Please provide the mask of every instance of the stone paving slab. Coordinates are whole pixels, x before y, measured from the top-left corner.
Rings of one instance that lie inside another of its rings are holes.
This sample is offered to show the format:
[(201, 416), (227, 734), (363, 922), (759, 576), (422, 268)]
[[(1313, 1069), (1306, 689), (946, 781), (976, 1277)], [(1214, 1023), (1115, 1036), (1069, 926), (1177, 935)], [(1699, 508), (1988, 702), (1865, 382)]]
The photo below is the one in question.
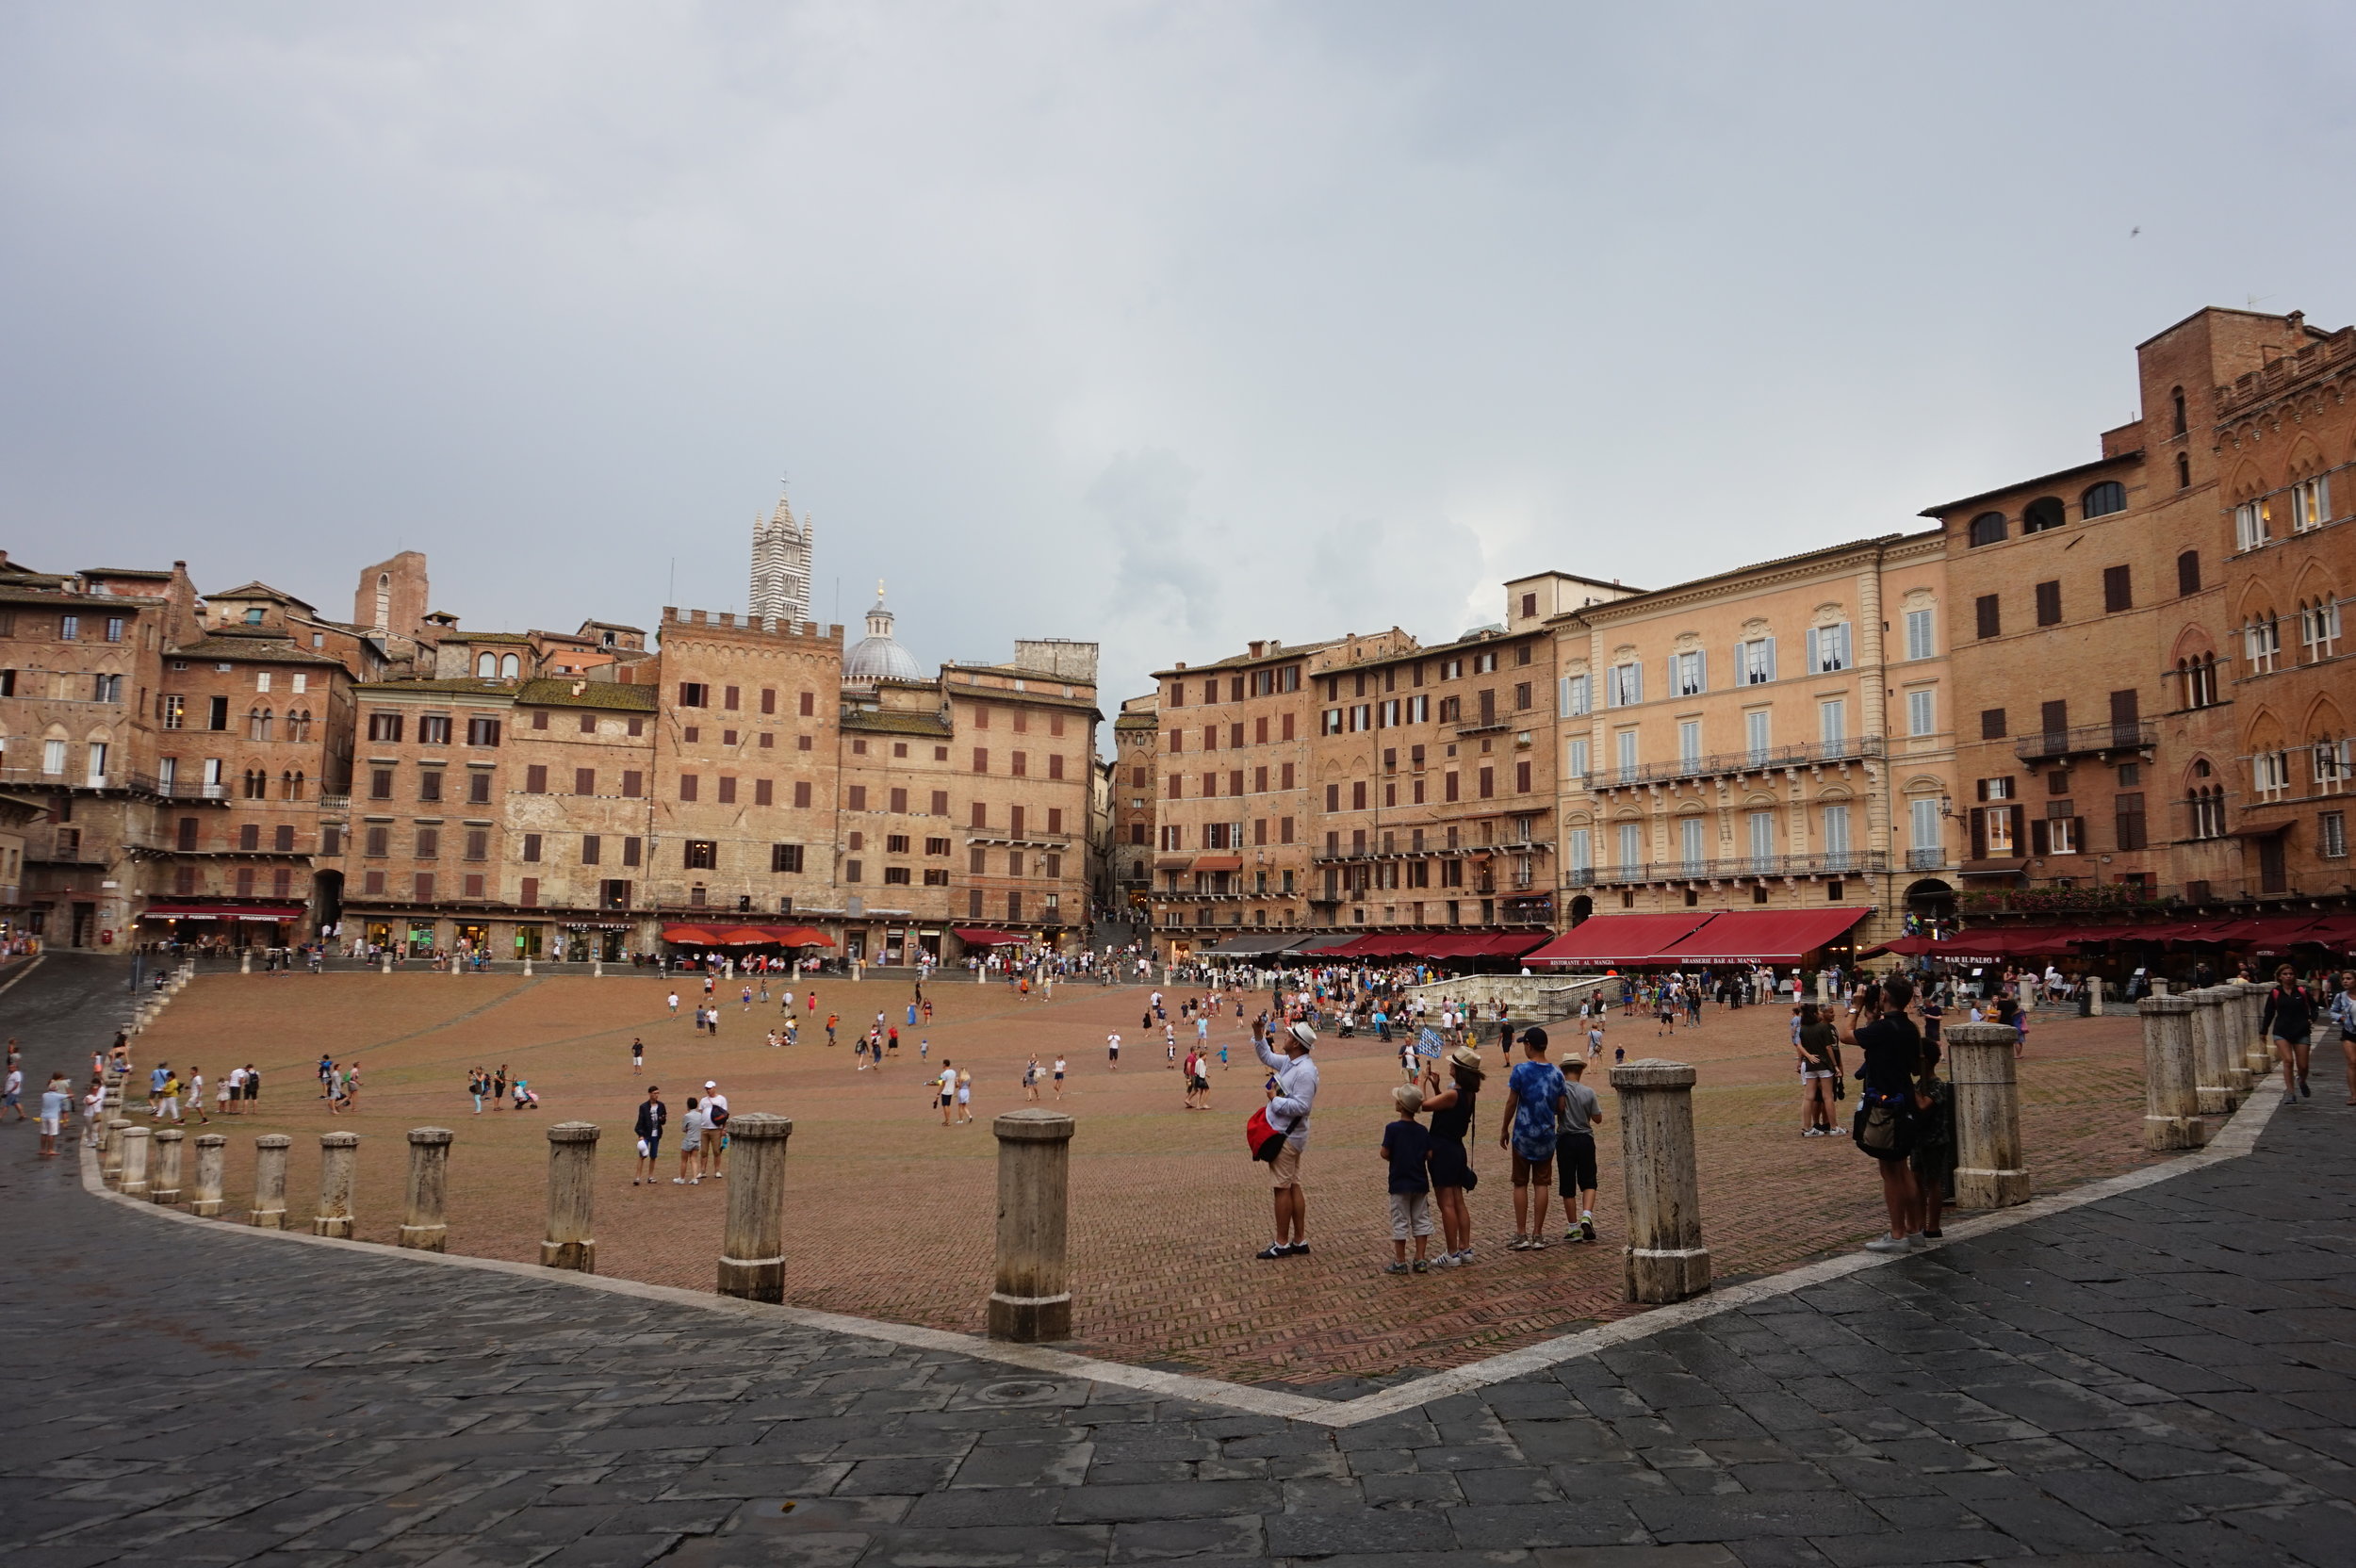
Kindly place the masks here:
[[(2356, 1558), (2356, 1361), (2346, 1324), (2356, 1298), (2356, 1122), (2331, 1070), (2316, 1098), (2279, 1112), (2250, 1156), (1685, 1323), (1524, 1376), (1342, 1429), (1251, 1413), (795, 1323), (361, 1250), (320, 1248), (167, 1220), (82, 1194), (70, 1171), (0, 1141), (0, 1203), (12, 1267), (0, 1282), (16, 1397), (0, 1428), (0, 1560), (22, 1562), (963, 1564), (1310, 1561), (1390, 1567), (1481, 1562), (1646, 1568), (2013, 1561), (2342, 1565)], [(0, 1000), (0, 1026), (40, 1053), (81, 1051), (110, 1021), (72, 962), (52, 964)]]

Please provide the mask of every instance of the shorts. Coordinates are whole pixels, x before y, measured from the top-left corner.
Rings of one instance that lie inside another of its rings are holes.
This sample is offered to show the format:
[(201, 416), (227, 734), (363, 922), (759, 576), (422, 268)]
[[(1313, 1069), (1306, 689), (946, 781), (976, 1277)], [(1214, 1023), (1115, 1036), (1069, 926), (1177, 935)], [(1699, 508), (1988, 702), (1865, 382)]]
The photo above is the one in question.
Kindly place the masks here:
[(954, 1103), (954, 1095), (943, 1093), (939, 1098), (939, 1104), (943, 1107), (948, 1107)]
[(1572, 1134), (1560, 1138), (1557, 1151), (1558, 1193), (1564, 1197), (1573, 1197), (1581, 1190), (1594, 1191), (1597, 1186), (1596, 1141), (1594, 1136)]
[(42, 1135), (55, 1136), (59, 1134), (61, 1118), (45, 1115), (40, 1118), (40, 1129)]
[(1804, 1080), (1830, 1079), (1835, 1075), (1830, 1069), (1802, 1068), (1801, 1074)]
[(1427, 1237), (1433, 1233), (1431, 1200), (1429, 1191), (1389, 1193), (1392, 1240), (1403, 1242), (1413, 1237)]
[(2293, 1033), (2274, 1032), (2270, 1037), (2281, 1043), (2298, 1046), (2309, 1045), (2311, 1031), (2303, 1029)]
[(1300, 1184), (1300, 1170), (1303, 1150), (1287, 1140), (1271, 1163), (1271, 1180), (1274, 1189), (1298, 1188)]
[(1550, 1141), (1544, 1146), (1544, 1152), (1537, 1152), (1539, 1146), (1516, 1139), (1513, 1143), (1511, 1154), (1512, 1184), (1518, 1188), (1545, 1183), (1556, 1153), (1556, 1145)]

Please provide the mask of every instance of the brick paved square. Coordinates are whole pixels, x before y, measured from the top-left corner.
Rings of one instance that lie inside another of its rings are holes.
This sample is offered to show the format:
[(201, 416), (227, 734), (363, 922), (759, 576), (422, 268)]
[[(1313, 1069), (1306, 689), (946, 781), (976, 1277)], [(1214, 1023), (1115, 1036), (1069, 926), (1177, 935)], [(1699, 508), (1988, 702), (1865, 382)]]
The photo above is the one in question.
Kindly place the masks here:
[[(947, 977), (928, 988), (938, 1013), (930, 1027), (907, 1028), (905, 981), (819, 982), (819, 1017), (842, 1017), (841, 1046), (806, 1022), (800, 1046), (773, 1050), (762, 1041), (777, 1004), (741, 1011), (730, 985), (716, 1040), (668, 1016), (660, 978), (358, 973), (202, 976), (139, 1042), (139, 1064), (200, 1065), (209, 1082), (249, 1061), (266, 1075), (261, 1113), (213, 1124), (231, 1135), (227, 1214), (243, 1218), (256, 1133), (291, 1133), (289, 1222), (306, 1224), (318, 1181), (317, 1134), (335, 1128), (361, 1133), (357, 1235), (389, 1243), (398, 1225), (409, 1127), (452, 1127), (450, 1215), (452, 1250), (521, 1261), (535, 1259), (544, 1215), (545, 1124), (573, 1118), (601, 1124), (597, 1234), (601, 1273), (705, 1290), (713, 1286), (725, 1184), (670, 1184), (685, 1097), (715, 1078), (735, 1108), (791, 1115), (789, 1299), (799, 1306), (979, 1332), (993, 1246), (993, 1115), (1023, 1105), (1023, 1062), (1070, 1059), (1065, 1108), (1080, 1122), (1073, 1149), (1074, 1348), (1143, 1364), (1333, 1393), (1456, 1364), (1622, 1315), (1617, 1107), (1603, 1083), (1601, 1246), (1553, 1246), (1542, 1253), (1510, 1254), (1511, 1192), (1495, 1137), (1503, 1075), (1492, 1076), (1474, 1153), (1476, 1265), (1452, 1272), (1386, 1279), (1387, 1218), (1378, 1145), (1398, 1068), (1392, 1045), (1328, 1037), (1317, 1049), (1324, 1081), (1306, 1172), (1313, 1255), (1271, 1264), (1251, 1259), (1268, 1234), (1267, 1188), (1239, 1136), (1262, 1076), (1233, 1009), (1213, 1034), (1235, 1065), (1214, 1072), (1213, 1110), (1186, 1112), (1157, 1037), (1138, 1029), (1144, 991), (1066, 986), (1049, 1002)], [(1663, 1040), (1647, 1019), (1612, 1020), (1608, 1044), (1696, 1063), (1704, 1233), (1720, 1280), (1779, 1270), (1857, 1244), (1880, 1227), (1871, 1166), (1843, 1139), (1802, 1140), (1782, 1010), (1709, 1011), (1703, 1028)], [(2023, 1070), (2023, 1136), (2038, 1190), (2067, 1186), (2144, 1164), (2139, 1028), (2134, 1017), (2037, 1021)], [(633, 1188), (630, 1119), (647, 1082), (661, 1085), (674, 1119), (662, 1183)], [(974, 1123), (945, 1129), (929, 1099), (917, 1038), (974, 1075)], [(541, 1111), (473, 1113), (464, 1088), (468, 1068), (504, 1065), (541, 1092)], [(321, 1052), (363, 1066), (359, 1111), (331, 1121), (312, 1066)], [(879, 1071), (855, 1072), (849, 1039), (880, 1010), (902, 1026), (905, 1049)], [(2135, 1300), (2070, 1301), (2055, 1277), (2055, 1309), (2133, 1310)], [(646, 1076), (633, 1079), (627, 1051), (634, 1034), (647, 1041)], [(1125, 1039), (1121, 1069), (1107, 1070), (1104, 1037), (1118, 1028)], [(697, 988), (681, 981), (684, 1015)]]

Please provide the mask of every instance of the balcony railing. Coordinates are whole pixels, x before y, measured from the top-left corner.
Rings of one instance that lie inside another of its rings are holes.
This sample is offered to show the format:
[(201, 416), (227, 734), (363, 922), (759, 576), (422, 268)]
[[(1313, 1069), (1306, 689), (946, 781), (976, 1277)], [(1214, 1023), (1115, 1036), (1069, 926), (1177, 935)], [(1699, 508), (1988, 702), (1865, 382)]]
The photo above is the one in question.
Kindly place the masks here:
[(1789, 768), (1852, 761), (1885, 756), (1885, 737), (1858, 736), (1844, 739), (1682, 758), (1673, 761), (1624, 767), (1591, 768), (1584, 776), (1575, 776), (1575, 782), (1592, 792), (1679, 779), (1773, 772)]
[(1563, 885), (1567, 888), (1801, 876), (1834, 876), (1887, 871), (1889, 858), (1885, 852), (1843, 852), (1813, 855), (1752, 857), (1714, 859), (1678, 859), (1646, 862), (1632, 866), (1574, 868), (1564, 874)]
[(2156, 725), (2149, 720), (2074, 727), (2065, 730), (2050, 730), (2021, 736), (2016, 743), (2016, 755), (2025, 764), (2120, 751), (2143, 751), (2156, 746)]
[(1906, 851), (1906, 867), (1911, 871), (1937, 870), (1952, 864), (1948, 852), (1940, 848), (1916, 848)]
[(1311, 857), (1313, 863), (1331, 864), (1434, 858), (1481, 855), (1494, 856), (1546, 853), (1553, 847), (1551, 841), (1532, 839), (1485, 844), (1448, 846), (1438, 845), (1412, 848), (1377, 849), (1372, 847), (1314, 851)]

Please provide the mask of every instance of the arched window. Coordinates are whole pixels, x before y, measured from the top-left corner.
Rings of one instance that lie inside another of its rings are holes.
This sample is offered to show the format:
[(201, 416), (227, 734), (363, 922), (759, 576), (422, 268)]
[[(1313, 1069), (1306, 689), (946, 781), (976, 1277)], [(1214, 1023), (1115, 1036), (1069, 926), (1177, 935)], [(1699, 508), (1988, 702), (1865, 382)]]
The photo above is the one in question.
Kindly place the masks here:
[(2188, 454), (2179, 452), (2176, 458), (2177, 483), (2180, 490), (2188, 489), (2191, 485), (2191, 471)]
[(2187, 433), (2187, 417), (2185, 398), (2182, 386), (2172, 388), (2171, 396), (2172, 409), (2172, 435), (2183, 436)]
[(2057, 497), (2042, 497), (2032, 501), (2023, 509), (2021, 532), (2026, 535), (2061, 528), (2066, 523), (2066, 514), (2063, 502)]
[(2271, 673), (2278, 667), (2281, 650), (2280, 619), (2269, 610), (2253, 615), (2243, 629), (2246, 660), (2252, 674)]
[(269, 781), (267, 772), (259, 769), (249, 769), (242, 776), (243, 797), (250, 799), (266, 799)]
[(271, 713), (270, 710), (257, 707), (249, 712), (249, 738), (255, 741), (269, 741), (271, 737)]
[(311, 716), (306, 709), (291, 710), (286, 717), (286, 737), (288, 741), (299, 743), (307, 741)]
[(2221, 787), (2213, 785), (2198, 785), (2191, 791), (2188, 805), (2190, 837), (2196, 840), (2211, 840), (2222, 838), (2226, 831), (2224, 797)]
[(2350, 769), (2351, 755), (2356, 749), (2348, 740), (2325, 736), (2316, 738), (2312, 744), (2313, 773), (2317, 793), (2339, 793), (2345, 789)]
[(1988, 512), (1975, 516), (1969, 526), (1969, 545), (1975, 547), (2003, 541), (2008, 535), (2007, 518), (2000, 512)]
[(500, 662), (500, 678), (513, 679), (519, 676), (519, 658), (512, 653), (502, 657)]
[(2126, 508), (2126, 495), (2123, 483), (2114, 481), (2101, 482), (2090, 487), (2082, 495), (2082, 517), (2091, 519), (2121, 512)]
[(2302, 661), (2313, 662), (2333, 657), (2336, 653), (2341, 629), (2340, 606), (2326, 595), (2310, 603), (2302, 600), (2299, 612), (2299, 621)]
[(479, 655), (476, 663), (476, 676), (481, 678), (495, 678), (497, 675), (497, 655), (486, 651)]

